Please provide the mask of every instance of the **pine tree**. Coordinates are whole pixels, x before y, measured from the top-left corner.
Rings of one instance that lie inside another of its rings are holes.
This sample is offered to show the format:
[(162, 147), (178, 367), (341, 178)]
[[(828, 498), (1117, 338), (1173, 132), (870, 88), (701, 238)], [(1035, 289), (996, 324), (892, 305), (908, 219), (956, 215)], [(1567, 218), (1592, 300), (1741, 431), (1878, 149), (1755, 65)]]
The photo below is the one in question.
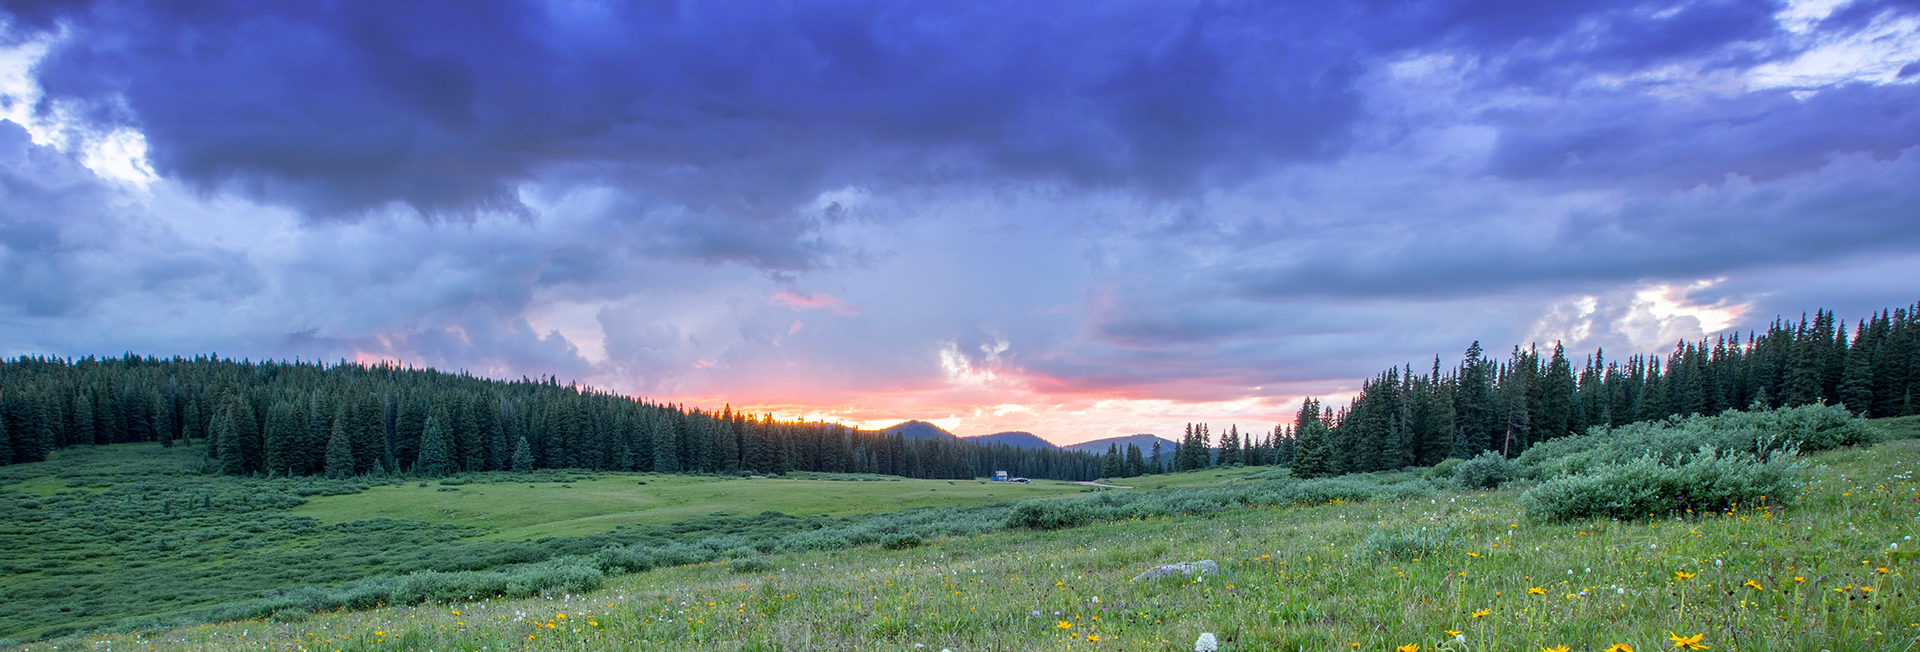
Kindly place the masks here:
[(1872, 364), (1873, 352), (1861, 343), (1865, 333), (1862, 328), (1854, 346), (1848, 351), (1839, 391), (1839, 402), (1856, 414), (1864, 415), (1870, 412), (1873, 404), (1873, 389)]
[(265, 468), (270, 472), (284, 473), (288, 475), (300, 475), (306, 472), (304, 464), (307, 426), (300, 418), (296, 408), (288, 401), (278, 401), (270, 408), (266, 425), (264, 460)]
[(85, 444), (93, 444), (98, 443), (95, 438), (96, 433), (93, 400), (90, 391), (82, 390), (75, 398), (73, 438), (75, 442)]
[(1458, 389), (1455, 395), (1456, 424), (1458, 429), (1449, 457), (1469, 459), (1488, 449), (1493, 431), (1493, 405), (1492, 387), (1487, 371), (1489, 364), (1482, 358), (1483, 350), (1476, 340), (1468, 349), (1457, 380)]
[(219, 463), (221, 472), (228, 475), (244, 475), (247, 471), (243, 453), (240, 448), (239, 438), (230, 412), (223, 411), (214, 416), (210, 429), (214, 454)]
[(1118, 478), (1124, 476), (1122, 457), (1116, 443), (1110, 443), (1108, 451), (1101, 459), (1101, 477), (1111, 479)]
[(1138, 445), (1129, 443), (1127, 448), (1126, 455), (1126, 477), (1137, 477), (1147, 474), (1147, 469), (1142, 452)]
[(1785, 399), (1785, 405), (1790, 407), (1809, 404), (1819, 400), (1821, 374), (1824, 368), (1825, 342), (1816, 342), (1814, 331), (1808, 324), (1803, 313), (1800, 325), (1794, 332)]
[(1152, 442), (1150, 469), (1149, 473), (1156, 474), (1160, 474), (1165, 472), (1165, 468), (1162, 458), (1162, 445), (1157, 439)]
[(518, 441), (515, 446), (510, 463), (512, 471), (517, 472), (533, 471), (535, 462), (528, 439), (523, 436)]
[(10, 435), (5, 416), (6, 411), (4, 401), (4, 395), (0, 395), (0, 466), (4, 466), (12, 463), (13, 453), (12, 439)]
[(1302, 478), (1313, 478), (1330, 476), (1336, 474), (1333, 445), (1329, 438), (1329, 431), (1324, 425), (1316, 421), (1308, 423), (1297, 428), (1298, 443), (1291, 465), (1294, 476)]
[(509, 448), (504, 419), (495, 417), (490, 424), (485, 426), (488, 434), (488, 455), (485, 469), (492, 471), (506, 470), (510, 463), (511, 448)]
[(1570, 363), (1565, 356), (1564, 346), (1556, 341), (1542, 384), (1540, 413), (1535, 421), (1535, 429), (1540, 440), (1562, 437), (1571, 434), (1574, 420), (1573, 401), (1577, 386)]
[(326, 447), (324, 466), (326, 476), (331, 479), (345, 479), (355, 475), (356, 465), (351, 439), (347, 429), (342, 422), (336, 421)]
[(429, 415), (424, 424), (422, 437), (418, 449), (417, 458), (413, 468), (414, 473), (434, 477), (445, 476), (450, 470), (452, 456), (448, 448), (448, 436), (445, 428), (437, 415)]
[(652, 433), (655, 444), (653, 471), (661, 473), (677, 473), (681, 471), (678, 439), (674, 428), (665, 415), (656, 415), (652, 420)]

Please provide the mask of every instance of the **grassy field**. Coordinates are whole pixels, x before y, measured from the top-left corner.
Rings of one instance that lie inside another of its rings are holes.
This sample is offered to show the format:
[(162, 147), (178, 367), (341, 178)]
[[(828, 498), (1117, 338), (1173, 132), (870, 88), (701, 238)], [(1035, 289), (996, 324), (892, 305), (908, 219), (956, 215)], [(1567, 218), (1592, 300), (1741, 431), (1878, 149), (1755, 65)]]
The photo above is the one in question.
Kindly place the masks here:
[[(722, 540), (731, 548), (822, 528), (859, 538), (862, 515), (924, 508), (960, 508), (1038, 498), (1088, 495), (1094, 488), (1052, 481), (1014, 484), (818, 474), (811, 479), (756, 479), (558, 471), (533, 474), (485, 474), (446, 481), (232, 477), (203, 474), (205, 452), (200, 446), (125, 445), (63, 449), (47, 462), (0, 467), (0, 641), (54, 636), (94, 628), (124, 628), (191, 621), (211, 608), (253, 601), (270, 591), (333, 587), (368, 578), (403, 577), (422, 571), (472, 571), (594, 552), (607, 545)], [(1219, 481), (1207, 474), (1187, 474), (1182, 483)], [(864, 531), (890, 534), (894, 525), (877, 525)], [(805, 518), (768, 518), (764, 512), (780, 512)]]
[[(134, 635), (48, 641), (22, 649), (287, 650), (941, 650), (1189, 650), (1203, 631), (1217, 635), (1223, 650), (1606, 650), (1621, 643), (1637, 650), (1902, 650), (1920, 648), (1920, 609), (1916, 609), (1912, 537), (1920, 532), (1920, 490), (1912, 479), (1920, 442), (1910, 439), (1813, 455), (1804, 496), (1791, 508), (1750, 507), (1641, 522), (1593, 520), (1556, 524), (1530, 522), (1520, 514), (1520, 488), (1384, 502), (1241, 509), (1205, 515), (1129, 520), (1050, 532), (1016, 530), (935, 540), (911, 550), (855, 549), (767, 556), (763, 565), (704, 564), (615, 577), (596, 593), (320, 614), (300, 622), (253, 621)], [(1130, 577), (1153, 564), (1214, 558), (1224, 571), (1217, 576), (1132, 583)]]
[(1037, 481), (1027, 484), (905, 479), (858, 481), (722, 478), (645, 474), (588, 474), (586, 478), (563, 483), (480, 483), (446, 487), (436, 483), (402, 483), (377, 486), (356, 494), (313, 498), (291, 512), (329, 524), (378, 517), (475, 526), (494, 530), (483, 538), (513, 540), (551, 536), (578, 536), (636, 524), (662, 525), (714, 514), (749, 515), (771, 510), (798, 516), (862, 514), (931, 506), (958, 506), (1077, 494), (1088, 488), (1059, 481)]

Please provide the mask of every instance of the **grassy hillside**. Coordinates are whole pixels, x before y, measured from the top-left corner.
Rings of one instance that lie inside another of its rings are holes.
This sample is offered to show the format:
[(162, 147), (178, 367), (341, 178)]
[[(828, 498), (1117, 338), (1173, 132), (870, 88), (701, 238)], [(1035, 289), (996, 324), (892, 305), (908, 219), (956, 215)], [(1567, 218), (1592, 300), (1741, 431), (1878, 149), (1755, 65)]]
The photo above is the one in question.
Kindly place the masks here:
[[(1587, 520), (1552, 525), (1522, 517), (1519, 488), (1382, 502), (1239, 509), (1205, 515), (1126, 520), (1050, 532), (1019, 530), (941, 539), (905, 551), (867, 547), (828, 552), (770, 555), (751, 565), (713, 563), (614, 577), (596, 592), (319, 615), (300, 622), (253, 622), (49, 643), (70, 646), (216, 650), (527, 650), (772, 649), (1188, 650), (1202, 631), (1219, 636), (1223, 650), (1439, 650), (1604, 650), (1621, 643), (1638, 650), (1676, 649), (1676, 641), (1723, 650), (1900, 650), (1920, 644), (1912, 549), (1920, 494), (1911, 477), (1920, 443), (1912, 439), (1812, 455), (1803, 495), (1794, 508), (1751, 507), (1639, 522)], [(1128, 581), (1148, 565), (1204, 558), (1219, 561), (1223, 574), (1199, 580)]]
[(1080, 493), (1086, 487), (1059, 481), (1035, 481), (1029, 484), (983, 483), (973, 481), (894, 479), (870, 481), (720, 478), (666, 475), (606, 474), (579, 475), (573, 481), (540, 483), (498, 482), (451, 485), (418, 482), (376, 486), (355, 494), (314, 498), (290, 512), (329, 523), (381, 517), (473, 526), (493, 530), (482, 538), (513, 540), (551, 536), (578, 536), (636, 524), (664, 525), (720, 512), (747, 516), (770, 510), (798, 516), (863, 514), (919, 507), (970, 505)]
[(839, 474), (798, 474), (811, 479), (760, 479), (553, 471), (475, 474), (431, 482), (227, 477), (204, 474), (205, 454), (199, 446), (121, 445), (62, 449), (47, 462), (0, 467), (0, 639), (24, 639), (103, 626), (123, 628), (194, 619), (210, 607), (256, 599), (268, 591), (427, 571), (471, 571), (527, 563), (643, 541), (697, 543), (713, 537), (771, 537), (828, 527), (857, 528), (859, 515), (926, 507), (960, 507), (1050, 496), (1083, 495), (1090, 488), (1053, 480), (1022, 485)]

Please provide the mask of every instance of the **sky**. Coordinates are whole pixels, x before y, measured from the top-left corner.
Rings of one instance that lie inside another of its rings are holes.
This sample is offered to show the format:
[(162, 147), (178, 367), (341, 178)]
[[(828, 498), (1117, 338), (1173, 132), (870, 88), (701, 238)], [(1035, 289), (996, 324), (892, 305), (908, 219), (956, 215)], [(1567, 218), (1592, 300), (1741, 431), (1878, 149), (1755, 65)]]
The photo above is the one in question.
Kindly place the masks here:
[(1388, 366), (1454, 365), (1474, 340), (1496, 354), (1529, 343), (1621, 359), (1827, 307), (1849, 320), (1920, 299), (1920, 6), (1915, 0), (1528, 2), (1504, 0), (1326, 2), (688, 1), (223, 2), (0, 0), (0, 355), (142, 355), (398, 362), (500, 378), (553, 376), (648, 399), (877, 427), (922, 418), (964, 436), (1023, 429), (1060, 444), (1142, 432), (1175, 436), (1188, 421), (1266, 431), (1313, 395), (1335, 405)]

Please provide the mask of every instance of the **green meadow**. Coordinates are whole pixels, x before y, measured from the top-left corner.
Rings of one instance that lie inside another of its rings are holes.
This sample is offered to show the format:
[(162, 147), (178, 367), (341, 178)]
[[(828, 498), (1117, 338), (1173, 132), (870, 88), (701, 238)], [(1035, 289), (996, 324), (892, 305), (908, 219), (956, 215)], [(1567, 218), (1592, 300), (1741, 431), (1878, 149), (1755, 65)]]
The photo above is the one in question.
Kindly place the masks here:
[[(1449, 491), (1386, 499), (1250, 506), (1183, 515), (1104, 519), (1065, 529), (1004, 528), (967, 536), (936, 537), (909, 545), (776, 553), (609, 575), (592, 590), (310, 614), (126, 634), (48, 640), (19, 649), (292, 650), (392, 651), (415, 650), (1191, 650), (1201, 633), (1213, 634), (1223, 650), (1899, 650), (1920, 648), (1920, 607), (1916, 609), (1912, 537), (1920, 531), (1920, 488), (1912, 477), (1920, 452), (1912, 418), (1877, 422), (1885, 442), (1804, 456), (1795, 498), (1632, 520), (1593, 518), (1548, 522), (1526, 516), (1523, 483), (1492, 491)], [(1132, 582), (1134, 575), (1154, 565), (1200, 559), (1219, 562), (1219, 575)], [(1224, 482), (1267, 469), (1192, 472), (1177, 481)], [(687, 490), (735, 485), (686, 479)]]
[(796, 516), (844, 516), (925, 507), (974, 505), (1081, 493), (1088, 488), (1068, 482), (1039, 480), (1024, 484), (972, 481), (922, 480), (873, 475), (864, 480), (830, 480), (727, 478), (673, 475), (592, 473), (564, 482), (529, 483), (506, 481), (445, 485), (438, 482), (405, 482), (375, 486), (355, 494), (313, 498), (290, 513), (313, 518), (326, 525), (370, 518), (412, 519), (429, 523), (473, 526), (491, 531), (482, 538), (513, 540), (551, 536), (578, 536), (630, 525), (663, 525), (716, 514), (744, 516), (772, 510)]
[(987, 505), (1036, 498), (1085, 495), (1095, 489), (1054, 480), (1020, 484), (915, 479), (861, 474), (796, 474), (796, 479), (553, 471), (473, 474), (428, 480), (373, 476), (351, 479), (234, 477), (208, 474), (206, 450), (198, 444), (168, 447), (150, 443), (75, 447), (58, 451), (46, 462), (0, 467), (0, 643), (87, 631), (163, 627), (221, 618), (222, 606), (243, 605), (269, 593), (429, 572), (469, 572), (528, 564), (639, 542), (742, 546), (804, 532), (847, 531), (852, 538), (827, 538), (813, 546), (845, 546), (882, 535), (890, 525), (865, 521), (870, 514)]

